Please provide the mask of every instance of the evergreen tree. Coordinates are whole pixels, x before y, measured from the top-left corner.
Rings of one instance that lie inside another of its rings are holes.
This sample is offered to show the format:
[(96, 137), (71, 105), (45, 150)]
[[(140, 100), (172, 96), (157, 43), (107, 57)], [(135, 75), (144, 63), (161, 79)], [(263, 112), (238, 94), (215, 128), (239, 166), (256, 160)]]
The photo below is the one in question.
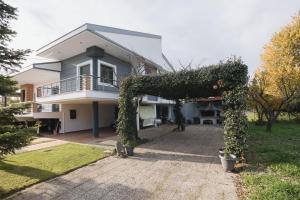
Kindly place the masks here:
[[(16, 149), (20, 148), (29, 144), (32, 139), (34, 133), (34, 129), (25, 127), (18, 125), (15, 115), (20, 114), (29, 106), (25, 104), (17, 105), (18, 104), (0, 108), (0, 156), (10, 153), (14, 153)], [(7, 4), (0, 0), (0, 70), (4, 70), (10, 72), (17, 71), (25, 57), (29, 50), (16, 50), (8, 48), (8, 44), (11, 40), (12, 37), (16, 35), (16, 32), (11, 29), (9, 25), (10, 20), (17, 18), (17, 9)], [(6, 96), (13, 95), (17, 89), (16, 85), (17, 83), (6, 76), (0, 75), (0, 96)]]
[(5, 96), (14, 95), (17, 89), (16, 84), (16, 82), (12, 80), (8, 77), (6, 76), (0, 75), (0, 94), (1, 96)]
[(10, 72), (18, 71), (22, 62), (25, 58), (25, 56), (31, 51), (28, 49), (24, 50), (16, 49), (12, 49), (8, 47), (9, 42), (13, 39), (12, 38), (16, 36), (16, 32), (10, 28), (10, 21), (14, 19), (17, 19), (17, 9), (7, 4), (2, 0), (0, 0), (0, 70), (4, 70)]

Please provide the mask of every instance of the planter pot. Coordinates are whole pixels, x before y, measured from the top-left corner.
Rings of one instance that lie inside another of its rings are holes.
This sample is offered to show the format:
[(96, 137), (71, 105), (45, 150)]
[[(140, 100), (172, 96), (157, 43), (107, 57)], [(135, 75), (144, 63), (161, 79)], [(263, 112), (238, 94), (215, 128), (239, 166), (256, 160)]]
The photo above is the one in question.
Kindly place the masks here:
[(219, 155), (224, 156), (224, 152), (225, 154), (224, 149), (226, 148), (223, 147), (221, 148), (219, 148)]
[(181, 125), (181, 130), (184, 131), (185, 131), (185, 124), (183, 122)]
[(229, 156), (221, 155), (219, 155), (220, 160), (221, 158), (221, 163), (224, 170), (227, 171), (232, 171), (234, 170), (234, 166), (236, 162), (236, 156), (231, 154)]
[(130, 146), (125, 146), (126, 152), (128, 156), (133, 156), (134, 153), (133, 152), (134, 148)]

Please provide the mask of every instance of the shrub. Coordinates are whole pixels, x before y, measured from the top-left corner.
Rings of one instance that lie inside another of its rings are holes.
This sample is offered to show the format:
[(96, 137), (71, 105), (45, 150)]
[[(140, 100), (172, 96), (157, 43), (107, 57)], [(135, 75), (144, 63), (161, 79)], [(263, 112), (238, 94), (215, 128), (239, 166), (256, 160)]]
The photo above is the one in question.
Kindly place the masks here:
[(14, 115), (19, 114), (21, 114), (24, 109), (28, 108), (28, 104), (15, 104), (8, 107), (0, 108), (0, 157), (7, 154), (11, 153), (15, 153), (15, 150), (20, 148), (29, 144), (33, 137), (36, 132), (36, 128), (28, 128), (17, 124), (17, 121)]

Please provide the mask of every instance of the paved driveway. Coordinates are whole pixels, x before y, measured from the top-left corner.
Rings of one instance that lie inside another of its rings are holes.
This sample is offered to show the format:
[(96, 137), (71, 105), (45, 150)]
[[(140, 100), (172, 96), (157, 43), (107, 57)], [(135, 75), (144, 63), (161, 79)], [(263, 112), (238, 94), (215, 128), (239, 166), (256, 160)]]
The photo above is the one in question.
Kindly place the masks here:
[(156, 129), (146, 129), (141, 135), (154, 138), (153, 141), (143, 145), (135, 149), (136, 156), (125, 159), (110, 157), (106, 158), (88, 166), (77, 170), (68, 174), (34, 186), (22, 191), (10, 198), (15, 199), (102, 199), (170, 199), (202, 199), (206, 200), (217, 199), (237, 199), (233, 182), (233, 174), (223, 172), (217, 154), (218, 147), (222, 146), (222, 129), (217, 127), (209, 126), (188, 126), (185, 132), (172, 132), (172, 127), (164, 126)]

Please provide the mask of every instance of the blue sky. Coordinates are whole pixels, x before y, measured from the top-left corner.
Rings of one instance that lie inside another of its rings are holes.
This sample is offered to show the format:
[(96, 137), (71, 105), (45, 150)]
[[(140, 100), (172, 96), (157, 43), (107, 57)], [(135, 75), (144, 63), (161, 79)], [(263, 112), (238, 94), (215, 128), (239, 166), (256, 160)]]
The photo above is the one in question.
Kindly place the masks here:
[(87, 22), (91, 23), (163, 35), (163, 51), (172, 63), (179, 68), (179, 62), (187, 65), (190, 61), (194, 65), (204, 65), (213, 64), (234, 55), (240, 56), (248, 66), (251, 75), (260, 62), (260, 55), (265, 44), (269, 42), (273, 33), (280, 30), (284, 25), (290, 22), (292, 16), (300, 10), (300, 0), (294, 0), (205, 0), (174, 0), (170, 1), (164, 0), (68, 0), (53, 0), (49, 1), (33, 0), (9, 0), (5, 2), (19, 8), (19, 19), (12, 23), (12, 27), (19, 33), (10, 46), (17, 48), (29, 48), (35, 50), (71, 30)]

